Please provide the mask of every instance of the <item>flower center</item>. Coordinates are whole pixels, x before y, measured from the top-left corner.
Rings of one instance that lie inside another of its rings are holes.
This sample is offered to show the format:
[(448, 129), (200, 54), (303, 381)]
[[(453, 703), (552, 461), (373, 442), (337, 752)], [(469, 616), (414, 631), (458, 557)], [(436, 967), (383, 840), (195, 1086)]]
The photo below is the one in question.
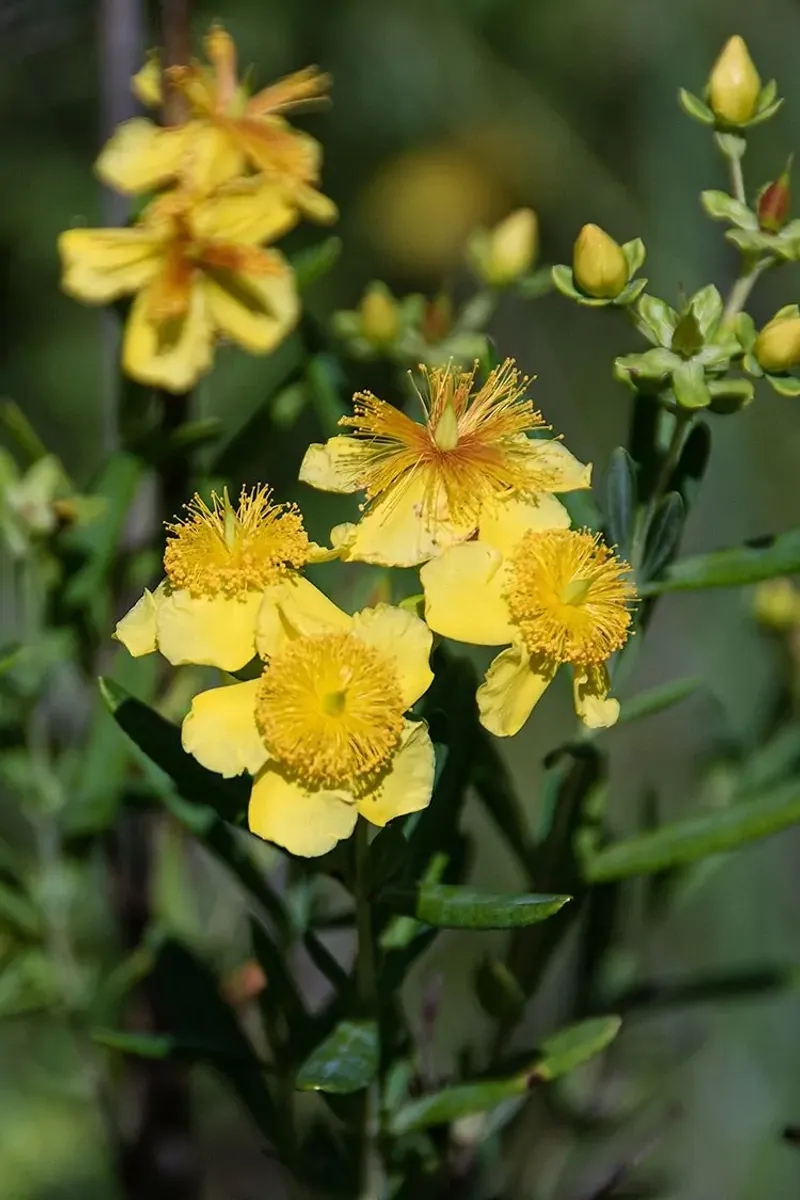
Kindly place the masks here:
[(398, 745), (403, 727), (403, 703), (393, 665), (381, 654), (351, 633), (336, 633), (298, 639), (271, 660), (263, 673), (256, 703), (256, 722), (270, 754), (294, 777), (311, 789), (345, 787), (352, 792), (364, 791), (389, 762)]
[(625, 643), (630, 633), (631, 603), (636, 597), (635, 589), (624, 577), (631, 568), (600, 540), (599, 536), (586, 531), (548, 530), (543, 532), (529, 531), (521, 540), (510, 563), (507, 603), (530, 653), (543, 654), (556, 661), (590, 665), (604, 662)]
[(237, 509), (233, 508), (225, 491), (222, 498), (212, 492), (210, 508), (197, 494), (186, 507), (187, 517), (167, 525), (169, 535), (164, 556), (165, 570), (172, 588), (189, 590), (194, 596), (224, 596), (241, 599), (250, 591), (262, 590), (292, 569), (302, 568), (308, 558), (309, 542), (296, 506), (271, 504), (269, 487), (261, 486), (248, 492), (243, 487)]

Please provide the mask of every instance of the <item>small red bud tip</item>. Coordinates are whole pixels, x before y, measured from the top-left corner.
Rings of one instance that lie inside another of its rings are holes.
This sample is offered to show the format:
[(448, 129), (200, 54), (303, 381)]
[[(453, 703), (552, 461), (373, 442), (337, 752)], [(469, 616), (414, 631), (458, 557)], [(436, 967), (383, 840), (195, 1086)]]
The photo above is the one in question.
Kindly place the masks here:
[(791, 194), (788, 171), (786, 171), (765, 189), (758, 202), (757, 209), (757, 215), (761, 229), (771, 232), (778, 232), (785, 224), (789, 216), (791, 200)]

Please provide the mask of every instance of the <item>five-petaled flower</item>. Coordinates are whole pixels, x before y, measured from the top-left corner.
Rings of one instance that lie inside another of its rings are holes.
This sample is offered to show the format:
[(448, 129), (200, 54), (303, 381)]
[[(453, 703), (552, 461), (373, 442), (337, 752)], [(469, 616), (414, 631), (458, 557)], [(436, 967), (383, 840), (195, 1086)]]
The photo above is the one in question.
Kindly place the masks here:
[(579, 463), (558, 440), (527, 437), (529, 431), (546, 429), (543, 419), (525, 396), (528, 383), (509, 359), (491, 371), (482, 387), (475, 387), (477, 364), (467, 373), (450, 366), (439, 368), (420, 367), (425, 394), (419, 394), (425, 420), (419, 422), (369, 392), (355, 395), (354, 415), (343, 417), (339, 424), (352, 427), (353, 435), (337, 435), (323, 444), (311, 444), (301, 465), (300, 479), (322, 490), (366, 493), (366, 512), (358, 523), (336, 526), (330, 538), (343, 558), (396, 566), (414, 566), (475, 535), (485, 522), (502, 522), (509, 504), (524, 503), (535, 515), (547, 494), (589, 487), (591, 468)]
[(183, 192), (168, 193), (151, 203), (135, 226), (123, 229), (72, 228), (60, 235), (59, 246), (63, 267), (62, 287), (70, 294), (86, 303), (105, 304), (125, 295), (136, 295), (126, 321), (122, 353), (124, 370), (134, 379), (178, 393), (187, 390), (211, 367), (216, 337), (227, 336), (255, 355), (269, 352), (288, 334), (300, 316), (294, 273), (280, 251), (260, 245), (278, 238), (295, 224), (298, 215), (282, 184), (255, 179), (239, 181), (207, 199)]
[(151, 593), (148, 589), (117, 625), (115, 635), (135, 657), (159, 650), (173, 665), (190, 664), (214, 666), (227, 671), (238, 671), (257, 653), (257, 630), (279, 622), (278, 603), (291, 603), (296, 619), (313, 619), (334, 607), (299, 571), (308, 562), (320, 557), (319, 549), (307, 538), (299, 511), (294, 506), (273, 504), (269, 488), (263, 485), (248, 492), (244, 487), (236, 510), (227, 497), (213, 494), (210, 507), (197, 496), (187, 506), (187, 517), (168, 526), (169, 536), (164, 556), (165, 580)]
[[(120, 125), (99, 156), (95, 169), (106, 184), (126, 193), (147, 192), (175, 182), (207, 193), (251, 169), (278, 178), (288, 187), (299, 210), (319, 221), (334, 220), (336, 207), (316, 190), (320, 172), (321, 152), (317, 140), (291, 127), (281, 115), (325, 96), (331, 80), (313, 67), (298, 71), (249, 97), (238, 79), (235, 44), (221, 25), (213, 25), (204, 43), (210, 67), (196, 62), (166, 68), (166, 82), (183, 96), (190, 118), (184, 123), (163, 128), (146, 119), (136, 118)], [(156, 108), (162, 104), (161, 64), (157, 55), (152, 55), (134, 80), (134, 89), (143, 103)]]
[(196, 696), (183, 725), (183, 747), (206, 767), (227, 777), (247, 772), (254, 777), (248, 812), (250, 830), (302, 857), (322, 855), (351, 833), (359, 814), (378, 827), (394, 818), (426, 807), (432, 795), (434, 751), (425, 723), (403, 716), (433, 681), (429, 665), (431, 633), (423, 622), (402, 609), (382, 604), (349, 616), (328, 601), (314, 612), (297, 604), (289, 592), (275, 610), (262, 609), (256, 635), (259, 652), (268, 660), (259, 679), (211, 689)]
[(563, 507), (552, 497), (535, 513), (518, 503), (510, 506), (506, 523), (483, 527), (478, 540), (451, 548), (421, 568), (426, 620), (433, 631), (460, 641), (491, 646), (510, 645), (494, 659), (477, 694), (481, 722), (498, 737), (518, 733), (562, 663), (572, 667), (575, 710), (586, 725), (596, 729), (614, 724), (619, 714), (619, 702), (609, 698), (608, 658), (623, 646), (629, 636), (635, 589), (626, 577), (630, 568), (593, 533), (568, 529), (569, 519)]

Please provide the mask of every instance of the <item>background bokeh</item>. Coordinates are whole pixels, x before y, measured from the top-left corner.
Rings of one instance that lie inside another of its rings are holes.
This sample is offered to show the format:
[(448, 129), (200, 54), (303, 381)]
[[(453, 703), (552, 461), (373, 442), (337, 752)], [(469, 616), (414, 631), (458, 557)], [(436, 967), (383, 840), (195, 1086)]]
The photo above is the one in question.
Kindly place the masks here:
[[(795, 0), (561, 0), (235, 0), (193, 6), (198, 39), (211, 17), (222, 17), (261, 82), (315, 60), (334, 75), (333, 107), (303, 119), (325, 148), (325, 189), (340, 206), (344, 254), (308, 302), (318, 317), (355, 305), (367, 281), (382, 277), (396, 292), (466, 287), (462, 251), (469, 231), (524, 203), (539, 212), (543, 262), (567, 261), (579, 225), (594, 220), (620, 240), (643, 237), (652, 289), (671, 302), (711, 280), (725, 291), (737, 272), (735, 254), (699, 209), (699, 190), (726, 186), (725, 169), (706, 130), (682, 116), (675, 99), (680, 84), (698, 92), (722, 43), (733, 32), (743, 33), (764, 79), (776, 75), (787, 103), (777, 119), (754, 133), (745, 164), (750, 191), (777, 174), (800, 129), (800, 8)], [(90, 165), (121, 104), (119, 80), (103, 68), (102, 10), (117, 20), (136, 5), (70, 0), (6, 0), (0, 9), (4, 61), (0, 82), (4, 185), (0, 197), (3, 343), (0, 389), (18, 403), (79, 484), (88, 482), (113, 438), (113, 328), (108, 320), (60, 294), (55, 240), (62, 228), (121, 215), (93, 178)], [(782, 1125), (800, 1119), (800, 1005), (795, 991), (772, 998), (642, 1020), (630, 1034), (667, 1100), (651, 1158), (677, 1181), (671, 1194), (680, 1200), (789, 1200), (800, 1182), (800, 1155), (779, 1139)], [(664, 816), (686, 813), (697, 800), (697, 780), (720, 749), (753, 743), (776, 692), (778, 649), (751, 621), (748, 593), (720, 591), (670, 598), (662, 604), (628, 689), (687, 675), (701, 675), (707, 688), (674, 711), (612, 734), (611, 817), (619, 831), (632, 829), (635, 801), (644, 787), (658, 787)], [(81, 1061), (70, 1042), (43, 1023), (19, 1020), (0, 1024), (0, 1200), (109, 1200), (114, 1194), (100, 1118), (85, 1101)], [(611, 449), (625, 438), (629, 398), (611, 379), (611, 358), (637, 345), (623, 313), (579, 309), (555, 294), (533, 304), (504, 299), (491, 325), (499, 349), (536, 377), (535, 399), (577, 456), (595, 463), (599, 481)], [(643, 938), (631, 913), (629, 951), (656, 971), (798, 959), (800, 834), (796, 831), (717, 864), (658, 933)], [(738, 420), (716, 419), (712, 464), (688, 526), (684, 551), (708, 549), (800, 524), (798, 407), (764, 388)], [(202, 1076), (197, 1085), (209, 1170), (209, 1199), (263, 1194), (266, 1166), (231, 1102)], [(451, 935), (410, 981), (408, 1001), (413, 1007), (439, 971), (446, 978), (434, 1053), (444, 1066), (465, 1037), (478, 1041), (485, 1030), (468, 981), (479, 948), (474, 937)], [(199, 414), (220, 416), (231, 439), (286, 370), (287, 349), (266, 362), (226, 349), (196, 398)], [(243, 479), (269, 478), (284, 496), (308, 504), (313, 532), (323, 536), (333, 516), (324, 499), (307, 497), (294, 482), (304, 445), (322, 431), (313, 408), (279, 442), (249, 445)], [(555, 687), (530, 727), (509, 748), (509, 759), (535, 821), (539, 761), (569, 721), (569, 696)], [(214, 875), (198, 896), (161, 897), (192, 934), (225, 943), (238, 912), (224, 897), (225, 880)], [(506, 884), (511, 869), (478, 809), (469, 815), (480, 844), (477, 881)], [(798, 296), (796, 267), (771, 274), (750, 305), (758, 324)], [(86, 927), (102, 936), (103, 919), (86, 896)], [(132, 40), (153, 41), (133, 25), (115, 61), (124, 65)], [(323, 236), (307, 228), (293, 245)], [(557, 980), (541, 1004), (557, 1003)]]

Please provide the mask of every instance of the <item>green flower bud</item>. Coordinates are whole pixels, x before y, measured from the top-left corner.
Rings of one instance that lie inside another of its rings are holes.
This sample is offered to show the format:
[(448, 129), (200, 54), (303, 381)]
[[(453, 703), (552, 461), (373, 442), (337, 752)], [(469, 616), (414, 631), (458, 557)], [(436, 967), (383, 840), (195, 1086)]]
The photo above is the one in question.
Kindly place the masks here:
[(621, 292), (628, 280), (629, 272), (627, 261), (619, 245), (608, 234), (595, 224), (587, 224), (582, 228), (574, 245), (573, 258), (573, 275), (575, 283), (587, 294), (596, 298), (614, 299)]
[(755, 343), (754, 352), (759, 365), (768, 373), (785, 373), (800, 364), (800, 316), (793, 317), (774, 318), (760, 332)]
[(716, 116), (731, 125), (739, 125), (749, 120), (754, 115), (761, 89), (761, 80), (751, 58), (746, 44), (741, 36), (735, 35), (728, 40), (716, 62), (709, 78), (707, 95), (710, 106)]
[(512, 213), (490, 231), (480, 230), (473, 235), (468, 249), (469, 257), (479, 277), (490, 286), (501, 287), (514, 282), (531, 269), (535, 259), (538, 247), (538, 221), (535, 212), (528, 208), (521, 208)]
[(377, 282), (370, 285), (364, 293), (359, 308), (363, 336), (374, 346), (383, 347), (393, 344), (399, 330), (399, 317), (397, 305), (389, 290), (381, 283)]

